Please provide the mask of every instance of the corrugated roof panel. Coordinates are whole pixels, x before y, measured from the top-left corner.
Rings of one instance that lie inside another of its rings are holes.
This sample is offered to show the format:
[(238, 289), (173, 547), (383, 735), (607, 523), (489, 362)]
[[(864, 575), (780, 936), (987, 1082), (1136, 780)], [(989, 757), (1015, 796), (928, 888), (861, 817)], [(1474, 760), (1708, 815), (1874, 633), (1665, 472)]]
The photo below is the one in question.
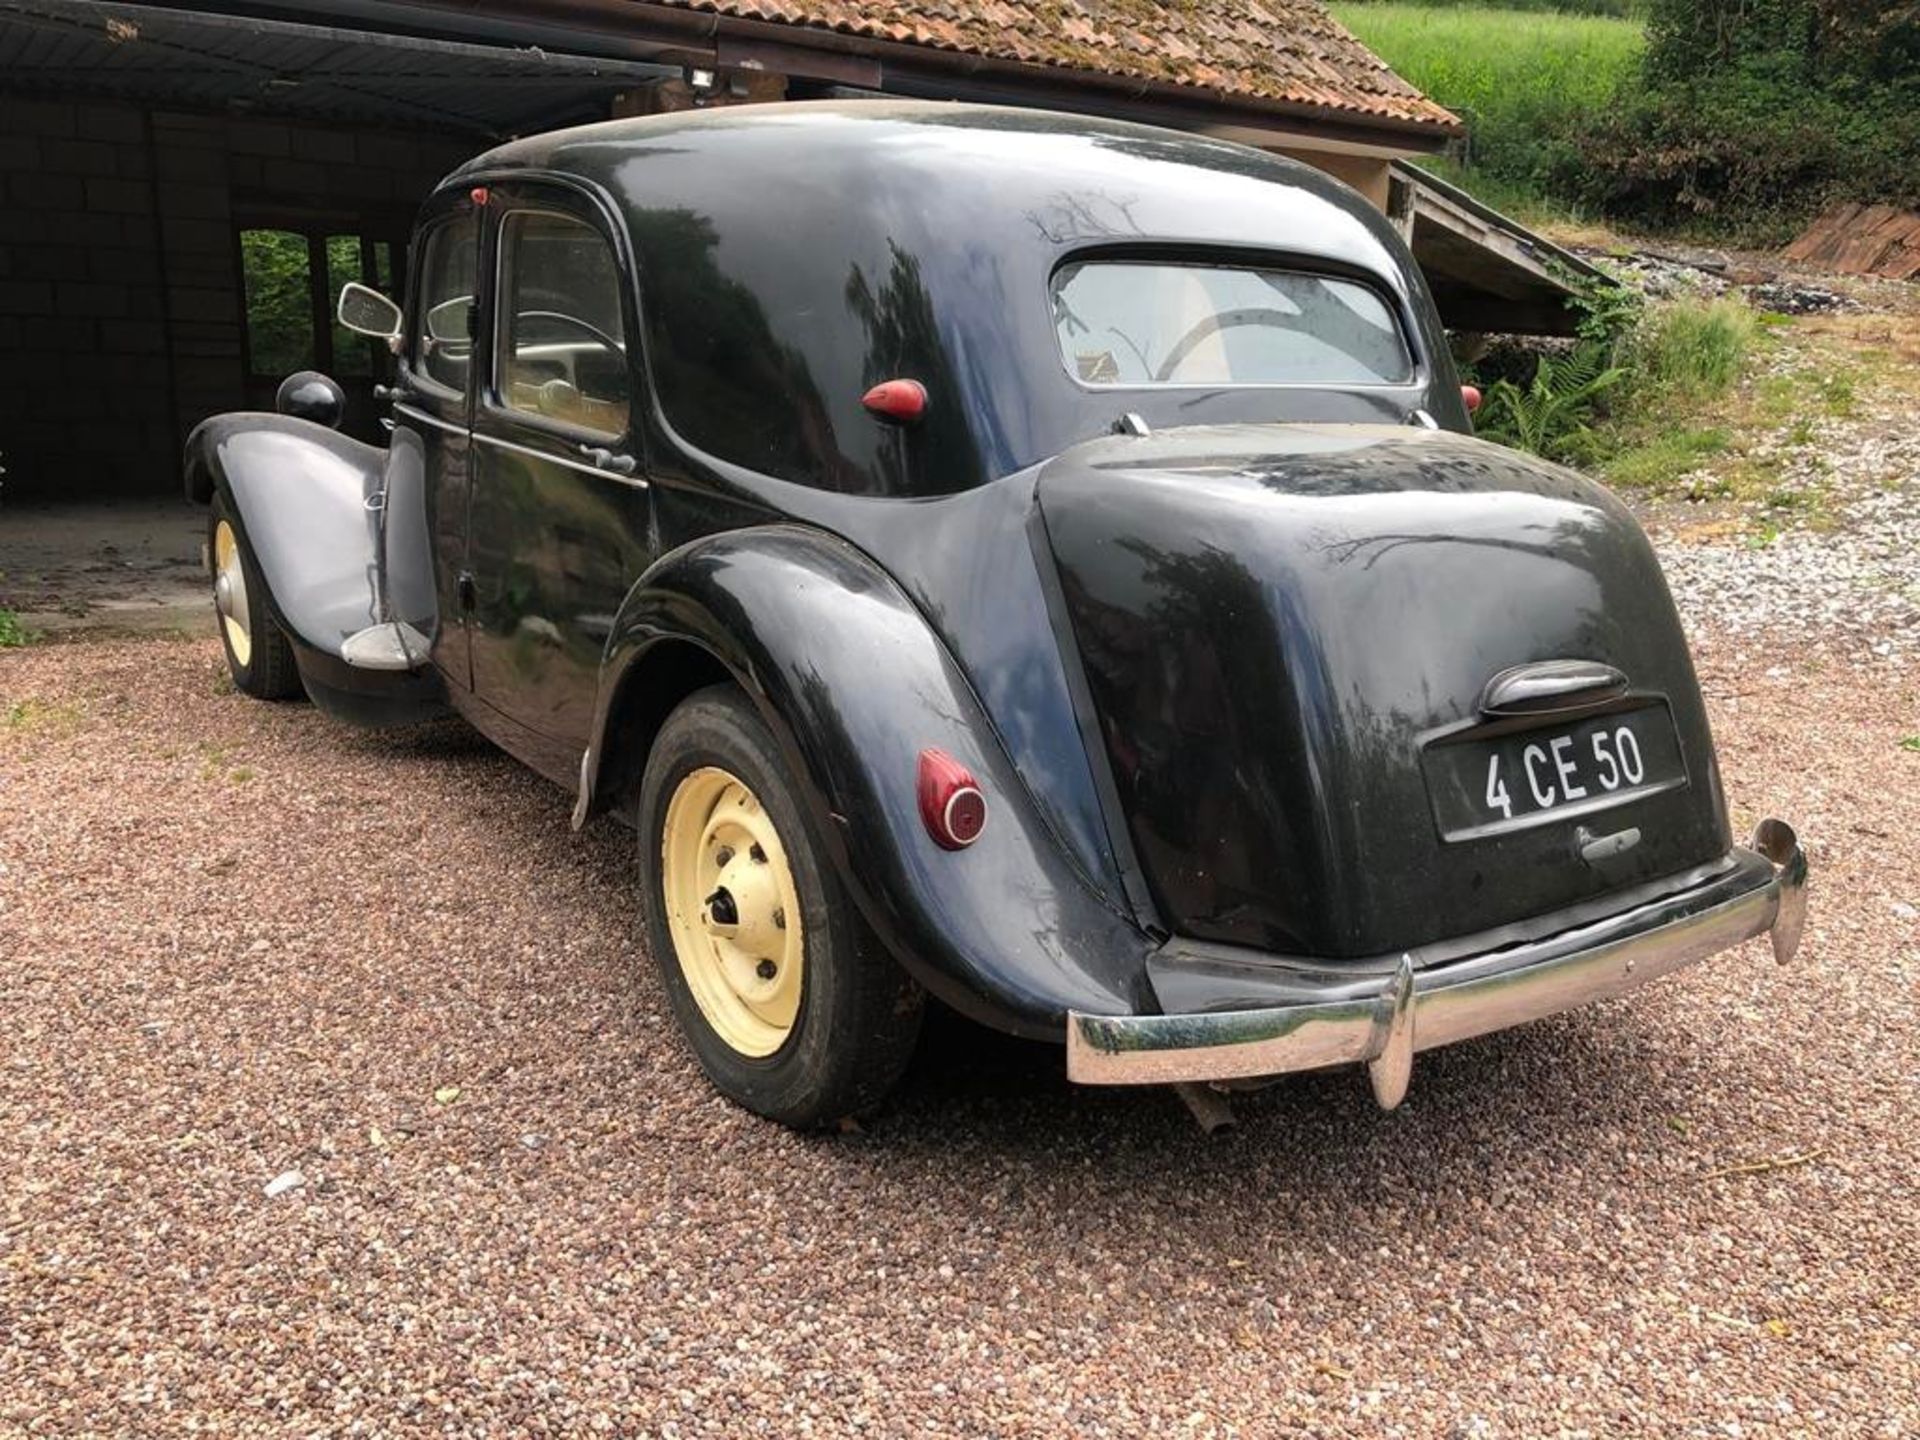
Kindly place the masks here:
[[(198, 108), (246, 108), (315, 119), (380, 124), (431, 125), (498, 136), (603, 116), (613, 92), (676, 70), (635, 62), (350, 31), (212, 14), (103, 4), (91, 0), (0, 0), (0, 68), (8, 85), (71, 94), (89, 92)], [(133, 35), (110, 32), (108, 20), (133, 26)]]

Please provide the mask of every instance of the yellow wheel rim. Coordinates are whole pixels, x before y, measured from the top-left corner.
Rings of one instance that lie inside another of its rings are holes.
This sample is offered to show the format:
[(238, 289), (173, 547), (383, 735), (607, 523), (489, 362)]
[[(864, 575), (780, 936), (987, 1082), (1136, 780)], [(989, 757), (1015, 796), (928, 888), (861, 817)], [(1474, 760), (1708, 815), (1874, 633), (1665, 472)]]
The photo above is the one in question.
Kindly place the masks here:
[(216, 523), (213, 545), (215, 603), (234, 659), (242, 668), (251, 662), (251, 622), (249, 598), (236, 535), (228, 522), (223, 520)]
[(764, 1057), (777, 1051), (792, 1033), (803, 994), (804, 938), (796, 886), (781, 837), (760, 801), (742, 781), (724, 769), (706, 766), (681, 779), (667, 807), (662, 836), (663, 895), (678, 966), (703, 1017), (723, 1042), (743, 1056)]

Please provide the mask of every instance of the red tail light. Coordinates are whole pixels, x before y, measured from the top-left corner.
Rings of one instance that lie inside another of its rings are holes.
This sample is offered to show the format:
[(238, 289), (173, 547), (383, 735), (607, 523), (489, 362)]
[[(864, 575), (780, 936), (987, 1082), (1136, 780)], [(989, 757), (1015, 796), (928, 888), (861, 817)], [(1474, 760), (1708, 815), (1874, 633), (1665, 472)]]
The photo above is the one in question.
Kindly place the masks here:
[(1477, 411), (1481, 404), (1483, 398), (1481, 390), (1477, 386), (1463, 384), (1461, 388), (1462, 399), (1469, 413)]
[(918, 799), (921, 816), (931, 838), (946, 850), (959, 850), (972, 844), (984, 830), (987, 818), (986, 798), (969, 770), (952, 757), (939, 749), (926, 749), (920, 752), (918, 770)]
[(927, 408), (928, 394), (925, 387), (919, 381), (908, 379), (893, 379), (876, 384), (865, 393), (861, 401), (869, 412), (880, 418), (903, 424), (918, 420)]

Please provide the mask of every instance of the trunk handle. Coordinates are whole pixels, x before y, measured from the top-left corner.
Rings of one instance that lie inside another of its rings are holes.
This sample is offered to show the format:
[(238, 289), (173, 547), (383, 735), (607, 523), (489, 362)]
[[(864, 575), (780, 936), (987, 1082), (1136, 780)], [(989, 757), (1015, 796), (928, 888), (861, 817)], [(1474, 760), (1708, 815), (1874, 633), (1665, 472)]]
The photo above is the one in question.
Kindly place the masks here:
[(1627, 678), (1622, 671), (1599, 662), (1580, 660), (1548, 660), (1512, 667), (1495, 675), (1486, 685), (1478, 708), (1487, 716), (1537, 716), (1578, 712), (1611, 702), (1628, 692)]

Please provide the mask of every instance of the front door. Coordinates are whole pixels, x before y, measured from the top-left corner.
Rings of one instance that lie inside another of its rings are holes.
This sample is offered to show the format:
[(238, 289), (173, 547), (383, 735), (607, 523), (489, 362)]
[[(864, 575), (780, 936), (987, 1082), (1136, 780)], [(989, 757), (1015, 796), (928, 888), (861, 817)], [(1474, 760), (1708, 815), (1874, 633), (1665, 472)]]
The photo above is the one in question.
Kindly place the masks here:
[(425, 629), (416, 614), (428, 616), (431, 658), (452, 685), (471, 686), (464, 579), (471, 465), (468, 431), (475, 366), (480, 229), (478, 213), (465, 194), (430, 200), (417, 231), (414, 284), (410, 288), (405, 341), (393, 394), (386, 521), (386, 568), (395, 617)]
[(490, 190), (494, 277), (487, 379), (477, 393), (473, 429), (475, 472), (467, 546), (474, 594), (470, 622), (475, 697), (525, 732), (511, 743), (550, 776), (571, 782), (588, 738), (601, 660), (617, 607), (650, 560), (648, 492), (636, 429), (638, 384), (629, 343), (638, 332), (632, 293), (609, 219), (582, 197), (562, 187), (523, 182)]

